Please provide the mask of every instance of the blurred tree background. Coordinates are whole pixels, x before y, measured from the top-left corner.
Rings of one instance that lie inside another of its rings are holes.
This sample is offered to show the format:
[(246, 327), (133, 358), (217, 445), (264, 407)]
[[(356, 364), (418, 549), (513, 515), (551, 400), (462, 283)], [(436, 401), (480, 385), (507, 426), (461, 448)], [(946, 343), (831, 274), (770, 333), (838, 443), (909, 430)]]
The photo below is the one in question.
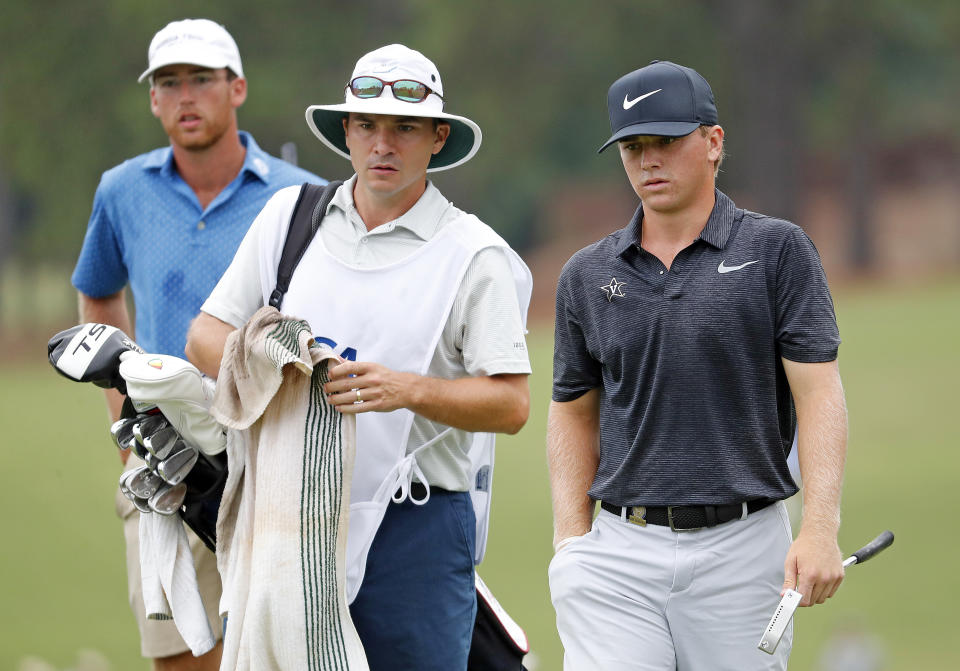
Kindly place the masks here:
[[(167, 141), (148, 109), (147, 84), (136, 84), (152, 34), (168, 21), (189, 16), (208, 16), (226, 25), (239, 44), (251, 91), (239, 119), (266, 150), (279, 155), (283, 143), (295, 142), (302, 165), (326, 177), (348, 177), (350, 166), (312, 138), (302, 116), (307, 104), (337, 102), (356, 58), (384, 43), (401, 42), (423, 51), (438, 64), (446, 86), (447, 110), (474, 118), (484, 130), (484, 146), (469, 166), (435, 177), (454, 202), (480, 215), (534, 260), (567, 256), (582, 243), (621, 226), (635, 203), (614, 152), (597, 157), (596, 149), (608, 134), (605, 94), (613, 79), (658, 57), (694, 66), (712, 83), (727, 136), (728, 159), (719, 184), (743, 206), (796, 220), (814, 236), (832, 277), (938, 271), (960, 263), (960, 218), (956, 185), (960, 172), (960, 128), (953, 116), (960, 103), (960, 4), (946, 0), (756, 1), (725, 0), (673, 3), (620, 0), (585, 3), (573, 0), (458, 0), (359, 0), (355, 2), (220, 0), (187, 2), (16, 0), (5, 5), (0, 35), (0, 277), (30, 293), (28, 279), (36, 269), (66, 277), (79, 250), (99, 174), (121, 161)], [(549, 294), (558, 260), (544, 261), (539, 296)]]
[[(164, 0), (6, 0), (0, 15), (0, 358), (10, 429), (36, 425), (63, 433), (73, 455), (76, 435), (96, 446), (96, 429), (49, 416), (49, 406), (74, 410), (97, 428), (43, 363), (43, 345), (51, 333), (76, 323), (75, 293), (69, 283), (102, 171), (168, 141), (148, 105), (148, 84), (137, 84), (153, 34), (170, 20), (205, 16), (225, 25), (239, 44), (250, 92), (239, 121), (270, 154), (293, 142), (301, 165), (327, 178), (348, 178), (352, 168), (312, 136), (303, 117), (307, 105), (339, 102), (357, 57), (384, 44), (399, 42), (422, 51), (436, 63), (443, 77), (447, 111), (473, 118), (484, 131), (483, 147), (468, 165), (432, 177), (447, 197), (492, 225), (519, 249), (535, 274), (530, 350), (539, 357), (534, 370), (534, 420), (523, 432), (500, 443), (522, 483), (500, 488), (501, 546), (484, 565), (507, 585), (500, 599), (527, 599), (518, 608), (534, 635), (547, 671), (559, 656), (542, 568), (549, 550), (549, 504), (542, 450), (549, 372), (553, 288), (561, 265), (576, 249), (622, 226), (637, 205), (614, 150), (598, 156), (595, 151), (609, 135), (605, 95), (613, 80), (658, 58), (697, 68), (713, 86), (728, 145), (719, 185), (743, 207), (791, 219), (804, 227), (818, 246), (834, 289), (841, 288), (840, 317), (853, 429), (845, 506), (853, 527), (844, 547), (867, 539), (865, 526), (889, 523), (903, 540), (879, 568), (896, 578), (881, 586), (860, 575), (843, 588), (866, 614), (883, 613), (897, 668), (956, 668), (949, 643), (951, 572), (914, 570), (935, 551), (950, 557), (955, 546), (928, 510), (950, 509), (956, 438), (946, 428), (955, 401), (957, 305), (960, 250), (960, 4), (954, 0), (688, 0), (684, 2), (539, 0), (271, 0)], [(46, 541), (65, 533), (75, 563), (107, 561), (105, 550), (86, 547), (85, 521), (104, 512), (50, 512), (63, 530), (34, 523), (29, 512), (62, 505), (73, 471), (42, 451), (59, 446), (44, 433), (21, 438), (14, 431), (3, 454), (5, 530), (34, 525)], [(56, 585), (57, 599), (20, 598), (37, 612), (11, 609), (28, 629), (58, 631), (53, 617), (74, 588), (61, 579), (62, 547), (51, 545), (51, 567), (37, 581)], [(806, 660), (848, 604), (805, 617)], [(45, 468), (57, 461), (39, 482), (51, 491), (26, 503), (13, 493), (39, 486), (15, 462)], [(83, 495), (113, 489), (116, 476), (104, 465), (104, 483), (77, 486)], [(98, 604), (132, 628), (125, 610)], [(25, 582), (12, 570), (4, 594)], [(899, 294), (906, 282), (918, 282), (921, 292)], [(941, 278), (950, 286), (927, 291)], [(536, 573), (516, 570), (525, 561)]]

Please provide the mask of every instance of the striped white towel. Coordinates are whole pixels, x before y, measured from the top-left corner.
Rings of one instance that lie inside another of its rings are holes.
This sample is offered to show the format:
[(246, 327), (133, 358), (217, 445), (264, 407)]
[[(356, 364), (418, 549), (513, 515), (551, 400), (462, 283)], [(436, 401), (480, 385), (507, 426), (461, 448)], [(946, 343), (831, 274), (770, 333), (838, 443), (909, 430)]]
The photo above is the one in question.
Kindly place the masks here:
[(203, 655), (215, 646), (217, 639), (213, 634), (198, 587), (196, 573), (190, 547), (180, 517), (155, 514), (141, 514), (139, 523), (142, 587), (147, 619), (164, 620), (174, 619), (178, 631), (195, 656)]
[(227, 445), (229, 472), (217, 524), (217, 560), (223, 583), (220, 612), (227, 617), (222, 668), (241, 671), (268, 669), (331, 671), (368, 669), (365, 655), (350, 616), (345, 597), (345, 556), (350, 484), (355, 450), (355, 419), (341, 415), (328, 404), (321, 387), (327, 380), (327, 366), (338, 357), (328, 348), (316, 348), (307, 322), (284, 317), (267, 306), (227, 340), (211, 414), (228, 429)]

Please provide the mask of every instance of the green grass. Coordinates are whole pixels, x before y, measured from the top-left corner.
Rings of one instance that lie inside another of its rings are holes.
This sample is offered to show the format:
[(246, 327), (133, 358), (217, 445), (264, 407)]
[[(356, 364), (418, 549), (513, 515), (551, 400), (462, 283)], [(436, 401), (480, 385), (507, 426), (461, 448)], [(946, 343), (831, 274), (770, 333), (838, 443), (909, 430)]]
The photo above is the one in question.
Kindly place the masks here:
[[(887, 527), (897, 534), (895, 547), (873, 562), (851, 569), (841, 591), (825, 606), (798, 611), (792, 670), (817, 670), (820, 651), (833, 634), (853, 626), (879, 638), (887, 656), (887, 671), (960, 669), (960, 658), (951, 639), (956, 616), (949, 606), (960, 582), (952, 568), (959, 544), (953, 531), (960, 460), (951, 417), (956, 408), (960, 355), (956, 349), (960, 327), (960, 278), (933, 286), (839, 291), (835, 299), (844, 343), (839, 357), (852, 421), (840, 546), (850, 552)], [(134, 625), (127, 609), (120, 526), (112, 511), (118, 461), (107, 439), (105, 413), (99, 391), (59, 379), (45, 363), (40, 333), (35, 358), (0, 370), (0, 414), (5, 433), (0, 459), (0, 495), (5, 541), (0, 557), (4, 618), (0, 636), (0, 669), (16, 669), (24, 655), (39, 655), (61, 669), (72, 663), (80, 649), (99, 649), (117, 670), (148, 668), (139, 657)], [(548, 594), (546, 568), (552, 553), (549, 487), (545, 463), (544, 436), (551, 367), (551, 329), (545, 325), (529, 335), (534, 368), (531, 421), (518, 435), (499, 439), (491, 542), (481, 572), (510, 613), (525, 627), (543, 671), (560, 670), (562, 656)]]
[(0, 453), (0, 508), (3, 512), (4, 543), (0, 558), (5, 625), (0, 630), (0, 669), (17, 670), (19, 660), (26, 655), (40, 656), (61, 669), (73, 663), (79, 650), (92, 649), (102, 652), (117, 670), (148, 668), (140, 658), (136, 629), (127, 605), (122, 528), (113, 511), (113, 495), (121, 464), (106, 432), (108, 421), (101, 393), (91, 386), (70, 383), (56, 375), (45, 362), (45, 335), (38, 338), (36, 358), (15, 367), (5, 366), (0, 377), (0, 414), (5, 435)]

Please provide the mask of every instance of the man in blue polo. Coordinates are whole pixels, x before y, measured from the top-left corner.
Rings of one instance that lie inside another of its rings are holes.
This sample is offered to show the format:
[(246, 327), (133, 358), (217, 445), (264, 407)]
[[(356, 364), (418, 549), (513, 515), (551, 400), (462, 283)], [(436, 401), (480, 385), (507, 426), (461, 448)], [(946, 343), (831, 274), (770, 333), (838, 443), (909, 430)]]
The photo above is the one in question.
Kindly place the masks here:
[[(80, 321), (110, 324), (133, 336), (125, 298), (125, 287), (130, 284), (136, 311), (135, 339), (146, 351), (183, 357), (188, 325), (228, 265), (254, 217), (278, 189), (305, 182), (324, 183), (319, 177), (264, 153), (249, 134), (238, 130), (236, 109), (246, 100), (247, 89), (237, 45), (224, 27), (205, 19), (189, 19), (170, 23), (155, 35), (148, 50), (149, 66), (138, 80), (150, 79), (150, 106), (170, 140), (170, 145), (135, 157), (105, 172), (95, 194), (92, 214), (72, 281), (79, 293)], [(195, 659), (171, 622), (146, 620), (140, 583), (138, 520), (132, 504), (118, 493), (117, 506), (125, 529), (130, 599), (141, 633), (141, 654), (154, 659), (154, 669), (219, 669), (220, 647)], [(203, 600), (214, 632), (221, 632), (218, 612), (220, 585), (215, 558), (189, 530)], [(106, 391), (110, 417), (117, 420), (123, 399), (115, 390)], [(143, 463), (124, 452), (120, 454), (128, 470)]]
[[(607, 94), (612, 136), (601, 148), (617, 145), (628, 179), (642, 202), (627, 227), (574, 254), (562, 271), (557, 290), (553, 396), (548, 423), (548, 451), (554, 507), (556, 553), (548, 573), (567, 670), (785, 669), (793, 635), (789, 631), (772, 657), (756, 646), (784, 588), (797, 589), (808, 607), (830, 598), (844, 578), (837, 538), (847, 422), (844, 398), (836, 361), (839, 340), (832, 301), (817, 251), (802, 230), (789, 222), (742, 210), (714, 186), (724, 138), (709, 83), (691, 68), (656, 61), (617, 80)], [(799, 424), (798, 453), (804, 484), (803, 523), (794, 541), (783, 501), (797, 491), (786, 461)], [(592, 521), (596, 500), (602, 509)]]

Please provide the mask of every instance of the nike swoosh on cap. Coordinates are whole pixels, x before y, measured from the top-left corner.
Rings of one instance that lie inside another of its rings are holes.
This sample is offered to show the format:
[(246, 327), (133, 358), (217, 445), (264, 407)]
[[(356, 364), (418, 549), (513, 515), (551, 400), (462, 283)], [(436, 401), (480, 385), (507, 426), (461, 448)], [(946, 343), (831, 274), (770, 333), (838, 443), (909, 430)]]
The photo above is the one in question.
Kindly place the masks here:
[(662, 89), (658, 89), (642, 95), (630, 101), (627, 93), (624, 98), (623, 107), (624, 110), (628, 110), (636, 104), (642, 100), (663, 90)]
[(717, 269), (719, 274), (723, 274), (739, 270), (745, 267), (759, 262), (759, 260), (755, 260), (744, 263), (739, 265), (733, 266), (725, 266), (725, 260), (722, 260)]

